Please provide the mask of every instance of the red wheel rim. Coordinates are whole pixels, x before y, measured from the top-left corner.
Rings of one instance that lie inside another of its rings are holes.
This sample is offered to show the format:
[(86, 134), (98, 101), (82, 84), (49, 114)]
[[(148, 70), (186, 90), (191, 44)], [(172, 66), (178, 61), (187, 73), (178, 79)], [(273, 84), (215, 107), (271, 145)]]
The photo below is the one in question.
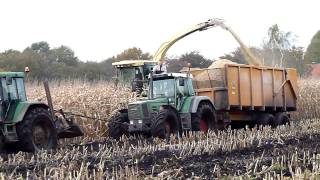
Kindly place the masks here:
[(208, 129), (206, 121), (203, 119), (201, 119), (200, 122), (200, 131), (205, 132), (207, 132)]
[(169, 122), (165, 121), (165, 133), (166, 137), (169, 137), (170, 136), (171, 128)]

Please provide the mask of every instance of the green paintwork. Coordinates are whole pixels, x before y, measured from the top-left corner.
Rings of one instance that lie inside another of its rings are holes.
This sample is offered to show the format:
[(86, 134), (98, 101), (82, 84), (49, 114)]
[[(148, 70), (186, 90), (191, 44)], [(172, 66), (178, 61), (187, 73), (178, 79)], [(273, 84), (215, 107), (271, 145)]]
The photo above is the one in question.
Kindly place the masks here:
[[(139, 112), (141, 119), (145, 119), (142, 108), (144, 104), (145, 105), (147, 106), (148, 112), (150, 114), (158, 112), (161, 106), (166, 106), (168, 105), (172, 107), (178, 111), (176, 112), (183, 113), (190, 113), (191, 100), (194, 95), (193, 87), (191, 83), (192, 83), (190, 78), (183, 78), (191, 81), (185, 81), (186, 83), (187, 92), (189, 92), (183, 97), (182, 105), (180, 105), (181, 101), (182, 100), (178, 98), (177, 93), (177, 87), (173, 87), (175, 96), (173, 97), (162, 97), (151, 99), (143, 100), (138, 101), (129, 104), (130, 108), (130, 104), (133, 105), (133, 104), (141, 106), (141, 111)], [(175, 81), (179, 80), (178, 79), (175, 78)], [(175, 86), (177, 86), (176, 82), (175, 84), (174, 82)], [(149, 114), (148, 117), (150, 117)], [(166, 81), (161, 81), (164, 82)]]
[(7, 117), (6, 122), (15, 123), (22, 121), (30, 106), (46, 106), (47, 108), (47, 105), (41, 102), (31, 102), (25, 101), (23, 102), (16, 102), (16, 103), (12, 108), (11, 107), (9, 111), (8, 118)]
[(22, 78), (26, 76), (25, 75), (24, 72), (0, 72), (0, 78), (7, 77), (12, 77), (13, 78), (18, 77)]
[(178, 112), (185, 113), (189, 113), (190, 112), (191, 100), (193, 96), (188, 96), (190, 97), (185, 97), (184, 102), (180, 111)]

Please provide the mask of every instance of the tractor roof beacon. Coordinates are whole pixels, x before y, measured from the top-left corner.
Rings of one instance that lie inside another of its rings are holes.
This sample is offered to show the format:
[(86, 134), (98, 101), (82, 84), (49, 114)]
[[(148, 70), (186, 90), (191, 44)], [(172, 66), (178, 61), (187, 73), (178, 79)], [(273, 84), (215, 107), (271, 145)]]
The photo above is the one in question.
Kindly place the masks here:
[[(69, 118), (63, 118), (62, 116), (66, 117), (61, 110), (60, 115), (54, 112), (53, 113), (53, 108), (46, 104), (41, 102), (31, 102), (27, 100), (24, 83), (24, 72), (0, 72), (0, 123), (1, 151), (4, 151), (7, 146), (8, 145), (16, 150), (20, 150), (24, 151), (33, 152), (43, 149), (53, 149), (57, 147), (57, 142), (58, 138), (63, 138), (74, 137), (83, 135), (82, 129)], [(49, 102), (51, 102), (51, 97), (47, 97)]]

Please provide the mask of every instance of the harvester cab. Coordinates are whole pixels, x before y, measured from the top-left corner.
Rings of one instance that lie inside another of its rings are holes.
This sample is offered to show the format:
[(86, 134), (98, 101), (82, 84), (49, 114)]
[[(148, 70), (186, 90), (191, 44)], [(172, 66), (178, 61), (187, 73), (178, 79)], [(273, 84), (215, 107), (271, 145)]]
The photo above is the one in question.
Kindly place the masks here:
[(154, 61), (146, 60), (126, 60), (124, 61), (116, 62), (111, 64), (116, 68), (116, 83), (117, 85), (119, 81), (122, 84), (130, 85), (132, 90), (132, 92), (137, 92), (137, 94), (141, 94), (143, 90), (144, 87), (147, 86), (148, 78), (149, 73), (151, 73), (153, 68), (156, 63)]
[[(74, 137), (83, 135), (81, 128), (70, 119), (63, 119), (59, 118), (50, 106), (41, 102), (31, 102), (27, 101), (24, 82), (24, 78), (25, 76), (23, 72), (0, 72), (0, 135), (1, 143), (0, 141), (1, 150), (6, 144), (10, 144), (16, 149), (30, 152), (34, 152), (43, 149), (52, 149), (56, 148), (58, 138), (63, 138)], [(47, 98), (51, 100), (51, 97)], [(70, 132), (69, 134), (65, 132)]]

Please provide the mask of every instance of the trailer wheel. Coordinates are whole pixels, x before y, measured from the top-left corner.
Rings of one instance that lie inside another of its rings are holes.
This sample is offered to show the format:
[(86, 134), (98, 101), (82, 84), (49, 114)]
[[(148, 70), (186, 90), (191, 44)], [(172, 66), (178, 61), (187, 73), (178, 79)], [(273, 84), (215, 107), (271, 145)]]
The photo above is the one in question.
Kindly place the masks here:
[(47, 110), (41, 107), (37, 107), (32, 109), (28, 111), (23, 120), (23, 121), (19, 122), (16, 127), (17, 133), (19, 140), (18, 145), (21, 150), (29, 152), (35, 152), (43, 149), (48, 150), (57, 148), (57, 133), (52, 118)]
[(277, 113), (276, 114), (274, 120), (272, 124), (273, 128), (274, 127), (282, 125), (290, 124), (290, 119), (287, 113), (281, 112)]
[(268, 113), (265, 113), (260, 116), (258, 118), (256, 122), (257, 125), (260, 126), (266, 126), (271, 125), (274, 120), (274, 116), (273, 115)]
[(192, 130), (195, 131), (199, 131), (206, 132), (210, 129), (215, 129), (216, 127), (216, 119), (215, 112), (212, 106), (208, 103), (204, 102), (205, 103), (200, 103), (197, 110), (197, 113), (193, 114), (191, 124), (192, 122)]
[(156, 116), (152, 119), (151, 124), (151, 132), (152, 136), (157, 137), (164, 139), (168, 139), (169, 138), (171, 133), (178, 133), (179, 129), (178, 117), (176, 112), (171, 109), (162, 109), (164, 110), (160, 110)]
[(129, 134), (128, 127), (129, 121), (128, 117), (128, 113), (126, 112), (118, 112), (110, 118), (108, 123), (107, 126), (108, 126), (107, 133), (109, 136), (115, 139), (119, 139), (122, 135), (127, 135)]

